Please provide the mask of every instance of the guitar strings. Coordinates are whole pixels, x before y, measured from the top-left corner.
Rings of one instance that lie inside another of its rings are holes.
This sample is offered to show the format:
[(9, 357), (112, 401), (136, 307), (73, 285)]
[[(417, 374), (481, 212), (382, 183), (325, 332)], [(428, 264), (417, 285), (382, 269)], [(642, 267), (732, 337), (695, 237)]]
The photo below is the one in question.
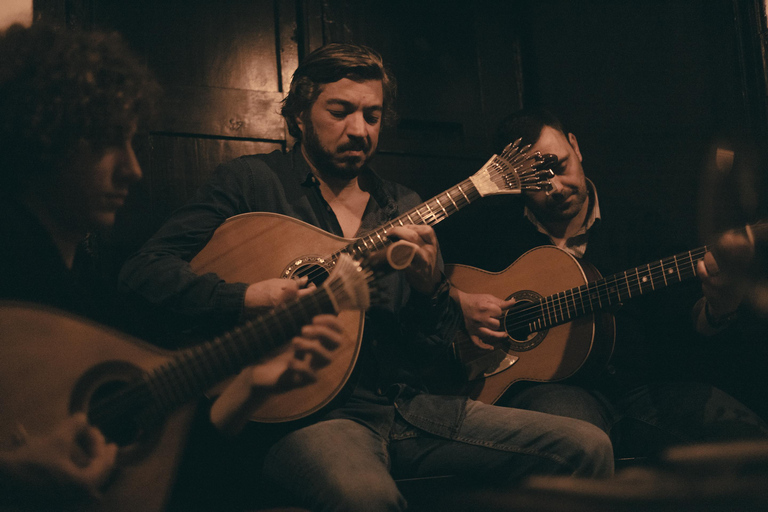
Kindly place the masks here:
[[(557, 294), (542, 298), (535, 302), (527, 303), (517, 308), (513, 305), (505, 316), (504, 325), (507, 333), (526, 329), (533, 333), (542, 329), (531, 327), (538, 321), (543, 319), (546, 327), (567, 323), (574, 318), (580, 316), (578, 311), (589, 313), (587, 309), (597, 310), (611, 305), (611, 297), (614, 292), (620, 300), (619, 289), (624, 288), (629, 291), (628, 299), (633, 289), (643, 294), (648, 286), (657, 289), (666, 288), (668, 277), (675, 277), (675, 283), (697, 276), (695, 266), (707, 251), (707, 246), (687, 252), (679, 254), (659, 261), (583, 285)], [(667, 273), (672, 266), (676, 269), (674, 273)], [(648, 278), (650, 282), (642, 282), (643, 278)], [(600, 307), (593, 307), (596, 301)], [(553, 316), (556, 321), (550, 321)]]
[[(340, 254), (344, 253), (363, 258), (369, 251), (383, 249), (390, 243), (386, 235), (388, 229), (406, 224), (434, 226), (462, 208), (483, 197), (469, 177), (459, 184), (410, 210), (388, 223), (358, 238), (348, 245), (330, 256), (330, 261), (334, 263)], [(519, 139), (506, 147), (499, 158), (492, 158), (491, 167), (496, 166), (495, 172), (475, 178), (493, 182), (499, 189), (507, 189), (511, 186), (533, 188), (540, 188), (547, 175), (541, 175), (538, 166), (542, 158), (539, 153), (528, 153), (530, 145), (519, 147), (521, 140)], [(295, 274), (299, 277), (308, 277), (309, 282), (315, 282), (327, 274), (327, 269), (321, 265), (313, 265), (308, 268), (301, 269)], [(511, 183), (504, 178), (510, 174), (517, 176), (519, 183)], [(455, 197), (450, 194), (453, 190)]]
[[(157, 424), (170, 412), (193, 397), (197, 396), (227, 376), (232, 375), (252, 361), (272, 351), (290, 337), (291, 333), (285, 331), (284, 326), (304, 325), (302, 319), (308, 319), (319, 313), (335, 310), (327, 290), (323, 288), (318, 292), (304, 297), (272, 313), (263, 315), (212, 340), (181, 351), (173, 359), (136, 379), (103, 400), (92, 405), (88, 416), (95, 425), (102, 425), (124, 417), (128, 411), (139, 410), (137, 414), (131, 418), (138, 429), (147, 429)], [(341, 284), (331, 283), (335, 294), (347, 293)], [(273, 332), (279, 332), (278, 337), (273, 336)]]

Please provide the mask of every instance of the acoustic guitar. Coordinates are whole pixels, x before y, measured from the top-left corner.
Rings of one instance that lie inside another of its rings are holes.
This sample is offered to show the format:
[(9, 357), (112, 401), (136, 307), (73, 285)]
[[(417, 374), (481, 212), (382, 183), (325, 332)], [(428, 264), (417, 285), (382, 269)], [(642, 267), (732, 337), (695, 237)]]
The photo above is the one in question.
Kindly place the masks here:
[[(513, 383), (520, 381), (548, 382), (562, 380), (581, 372), (589, 373), (604, 368), (612, 355), (615, 338), (615, 325), (612, 315), (606, 310), (632, 299), (696, 277), (698, 261), (712, 248), (705, 246), (603, 278), (595, 268), (554, 246), (542, 246), (528, 251), (502, 272), (490, 272), (464, 265), (446, 265), (446, 272), (452, 285), (465, 292), (490, 294), (502, 299), (514, 298), (517, 302), (502, 315), (501, 324), (507, 335), (492, 351), (476, 347), (463, 329), (454, 343), (454, 351), (463, 368), (468, 382), (466, 391), (471, 398), (487, 403), (495, 403)], [(746, 232), (753, 246), (756, 226), (748, 226)]]
[[(372, 275), (347, 256), (341, 256), (328, 279), (316, 291), (283, 305), (210, 342), (177, 352), (165, 351), (84, 319), (49, 308), (20, 302), (0, 302), (0, 445), (0, 449), (11, 449), (21, 427), (31, 435), (43, 435), (72, 413), (84, 411), (92, 424), (100, 428), (106, 438), (119, 446), (117, 468), (105, 489), (103, 499), (86, 507), (90, 511), (161, 511), (167, 502), (194, 409), (194, 400), (216, 383), (264, 357), (291, 357), (287, 342), (317, 314), (338, 312), (344, 309), (366, 309), (369, 305), (369, 283)], [(316, 409), (325, 403), (309, 390), (291, 397), (296, 400), (306, 397), (304, 408)], [(317, 374), (348, 371), (332, 364)], [(337, 352), (354, 351), (354, 344), (349, 340)], [(283, 398), (276, 395), (267, 400), (274, 409)], [(339, 377), (333, 377), (330, 384), (338, 387)]]
[[(230, 218), (217, 228), (209, 242), (190, 262), (191, 269), (197, 274), (214, 273), (227, 282), (240, 282), (251, 283), (277, 277), (289, 278), (307, 276), (311, 282), (320, 283), (334, 267), (340, 256), (348, 254), (359, 260), (389, 246), (391, 242), (387, 235), (392, 227), (408, 225), (434, 225), (481, 197), (500, 194), (518, 194), (547, 187), (553, 174), (547, 167), (557, 160), (551, 156), (528, 152), (531, 146), (522, 146), (519, 139), (506, 147), (500, 155), (495, 155), (471, 177), (359, 238), (352, 240), (336, 236), (302, 221), (281, 214), (258, 212), (241, 214)], [(294, 420), (307, 414), (299, 402), (290, 411), (283, 408), (290, 400), (280, 403), (280, 409), (271, 411), (267, 408), (251, 419), (263, 422), (278, 422)], [(360, 345), (364, 324), (364, 313), (360, 311), (345, 311), (338, 315), (345, 332)], [(351, 371), (357, 359), (358, 349), (344, 354), (347, 367)]]

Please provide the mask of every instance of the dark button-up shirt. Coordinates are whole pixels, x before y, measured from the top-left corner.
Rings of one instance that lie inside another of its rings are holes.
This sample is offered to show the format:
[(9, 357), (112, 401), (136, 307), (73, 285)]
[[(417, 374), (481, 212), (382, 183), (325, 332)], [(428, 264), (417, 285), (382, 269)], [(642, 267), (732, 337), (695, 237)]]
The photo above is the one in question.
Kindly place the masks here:
[[(121, 288), (142, 296), (157, 306), (182, 316), (188, 322), (203, 319), (224, 328), (233, 325), (242, 314), (247, 283), (225, 282), (215, 274), (196, 275), (187, 264), (208, 242), (217, 228), (230, 217), (248, 212), (269, 212), (289, 216), (339, 236), (343, 236), (338, 220), (320, 192), (318, 184), (297, 146), (290, 154), (276, 153), (244, 156), (223, 164), (187, 205), (176, 211), (139, 252), (127, 261), (120, 275)], [(392, 415), (392, 404), (412, 424), (441, 435), (449, 435), (463, 418), (463, 397), (440, 398), (423, 394), (428, 389), (421, 372), (432, 360), (447, 357), (450, 340), (461, 318), (457, 305), (449, 297), (447, 283), (443, 283), (432, 298), (411, 291), (403, 273), (389, 275), (381, 284), (383, 298), (367, 312), (362, 346), (357, 371), (360, 379), (348, 401), (330, 414), (334, 417), (350, 417), (379, 431)], [(372, 230), (419, 204), (419, 196), (403, 186), (383, 180), (366, 167), (359, 177), (372, 195), (362, 217), (359, 235)]]

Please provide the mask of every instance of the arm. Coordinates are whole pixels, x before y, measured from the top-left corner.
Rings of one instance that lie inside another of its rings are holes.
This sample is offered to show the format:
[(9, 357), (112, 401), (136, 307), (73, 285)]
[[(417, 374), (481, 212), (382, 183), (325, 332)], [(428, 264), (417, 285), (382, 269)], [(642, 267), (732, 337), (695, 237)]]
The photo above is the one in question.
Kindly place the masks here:
[(391, 238), (409, 241), (419, 247), (410, 265), (404, 271), (412, 292), (403, 312), (404, 332), (415, 333), (420, 339), (427, 339), (428, 345), (447, 345), (453, 340), (461, 315), (458, 305), (451, 297), (451, 287), (442, 271), (442, 264), (436, 235), (431, 227), (423, 225), (408, 225), (394, 228), (388, 233)]
[[(272, 304), (269, 296), (274, 294), (275, 290), (268, 290), (261, 293), (249, 289), (250, 283), (227, 283), (213, 273), (198, 275), (191, 270), (189, 263), (208, 242), (217, 228), (230, 217), (243, 213), (268, 209), (281, 195), (281, 186), (273, 172), (262, 161), (237, 159), (223, 164), (187, 205), (174, 212), (151, 239), (124, 264), (119, 277), (121, 290), (136, 294), (152, 304), (182, 315), (187, 318), (219, 321), (226, 325), (231, 325), (240, 319), (246, 307)], [(271, 288), (279, 288), (276, 279)]]
[(722, 235), (715, 244), (712, 252), (707, 252), (697, 265), (697, 271), (701, 280), (703, 296), (695, 305), (693, 312), (696, 329), (700, 334), (713, 335), (730, 325), (735, 316), (737, 310), (744, 298), (749, 285), (748, 278), (748, 270), (754, 255), (754, 241), (749, 228), (744, 234), (731, 231)]
[(314, 318), (312, 323), (303, 327), (300, 335), (293, 338), (286, 358), (278, 356), (266, 362), (249, 367), (242, 371), (215, 401), (211, 409), (211, 421), (218, 429), (230, 434), (237, 434), (248, 421), (252, 411), (262, 403), (269, 395), (276, 394), (309, 384), (317, 380), (317, 372), (331, 362), (333, 352), (343, 341), (343, 330), (336, 317), (331, 315), (319, 315)]

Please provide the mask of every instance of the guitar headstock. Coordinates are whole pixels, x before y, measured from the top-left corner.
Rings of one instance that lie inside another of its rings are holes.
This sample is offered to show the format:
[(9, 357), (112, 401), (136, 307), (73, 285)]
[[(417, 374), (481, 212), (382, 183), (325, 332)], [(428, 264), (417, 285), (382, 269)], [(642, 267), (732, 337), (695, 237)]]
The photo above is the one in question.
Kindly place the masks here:
[(558, 159), (552, 155), (542, 155), (538, 152), (530, 152), (531, 145), (521, 146), (522, 138), (506, 146), (500, 155), (495, 155), (474, 175), (470, 178), (477, 189), (482, 196), (500, 194), (518, 194), (524, 192), (546, 190), (551, 187), (550, 179), (555, 175), (550, 168)]
[(372, 272), (364, 267), (349, 254), (341, 253), (337, 259), (332, 272), (322, 285), (326, 290), (337, 312), (344, 310), (364, 310), (370, 307), (371, 284)]

